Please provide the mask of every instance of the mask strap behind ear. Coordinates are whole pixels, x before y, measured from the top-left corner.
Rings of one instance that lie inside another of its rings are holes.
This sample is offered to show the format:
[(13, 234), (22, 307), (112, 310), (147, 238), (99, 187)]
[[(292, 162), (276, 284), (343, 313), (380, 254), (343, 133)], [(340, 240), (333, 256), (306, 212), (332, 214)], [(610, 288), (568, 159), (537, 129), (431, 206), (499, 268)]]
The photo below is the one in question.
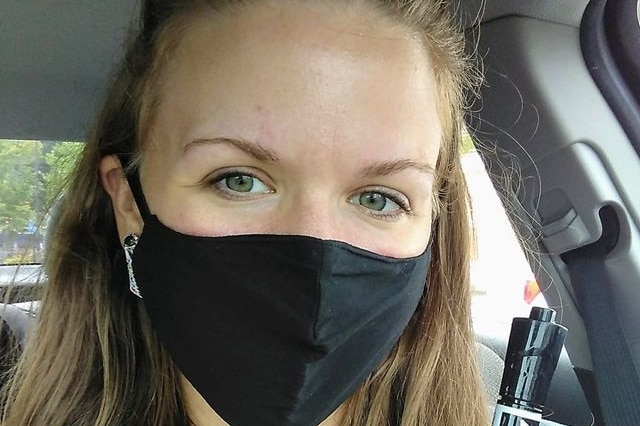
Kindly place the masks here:
[(118, 154), (118, 158), (119, 158), (126, 176), (127, 181), (131, 190), (135, 201), (142, 216), (143, 222), (145, 222), (151, 215), (146, 199), (143, 192), (140, 180), (138, 168), (136, 167), (129, 170), (129, 167), (131, 156), (127, 154)]

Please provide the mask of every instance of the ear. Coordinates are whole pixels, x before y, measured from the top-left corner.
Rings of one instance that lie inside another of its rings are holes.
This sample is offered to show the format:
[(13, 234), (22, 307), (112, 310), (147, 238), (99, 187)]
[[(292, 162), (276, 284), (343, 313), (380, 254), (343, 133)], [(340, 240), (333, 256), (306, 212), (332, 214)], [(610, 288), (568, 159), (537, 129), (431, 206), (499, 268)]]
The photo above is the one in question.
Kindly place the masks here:
[(133, 195), (126, 179), (124, 171), (118, 158), (114, 155), (110, 155), (102, 158), (99, 167), (101, 180), (103, 187), (110, 197), (112, 202), (120, 241), (122, 242), (127, 235), (133, 233), (137, 235), (141, 233), (143, 226), (143, 221), (136, 204)]

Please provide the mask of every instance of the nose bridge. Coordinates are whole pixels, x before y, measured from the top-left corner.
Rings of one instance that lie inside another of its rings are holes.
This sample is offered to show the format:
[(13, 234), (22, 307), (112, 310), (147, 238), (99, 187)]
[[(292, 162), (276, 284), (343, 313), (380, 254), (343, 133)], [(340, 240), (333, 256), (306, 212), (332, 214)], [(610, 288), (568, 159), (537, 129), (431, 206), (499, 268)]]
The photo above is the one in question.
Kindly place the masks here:
[(301, 191), (294, 195), (283, 208), (279, 216), (277, 233), (292, 235), (302, 235), (314, 237), (322, 239), (339, 239), (340, 235), (340, 229), (338, 219), (338, 214), (332, 201), (326, 194)]

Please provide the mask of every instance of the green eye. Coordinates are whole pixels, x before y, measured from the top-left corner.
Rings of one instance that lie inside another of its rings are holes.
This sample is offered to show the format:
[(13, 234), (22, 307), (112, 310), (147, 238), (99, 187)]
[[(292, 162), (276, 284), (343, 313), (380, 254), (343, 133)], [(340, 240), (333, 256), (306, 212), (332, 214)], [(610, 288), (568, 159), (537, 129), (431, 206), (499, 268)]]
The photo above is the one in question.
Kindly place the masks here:
[(398, 195), (387, 194), (381, 191), (365, 191), (354, 195), (348, 200), (353, 204), (358, 205), (370, 212), (371, 214), (375, 214), (387, 217), (395, 214), (408, 213), (410, 210), (408, 203), (400, 199)]
[(253, 197), (273, 193), (273, 189), (268, 186), (258, 178), (250, 174), (238, 171), (225, 173), (214, 178), (211, 184), (217, 191), (226, 196), (234, 198), (243, 197)]
[(388, 198), (384, 195), (380, 193), (372, 192), (368, 192), (360, 194), (359, 199), (359, 204), (368, 209), (376, 211), (384, 211), (388, 203)]
[(240, 192), (251, 192), (254, 186), (254, 179), (252, 176), (239, 174), (233, 176), (227, 177), (223, 180), (227, 188), (233, 191)]

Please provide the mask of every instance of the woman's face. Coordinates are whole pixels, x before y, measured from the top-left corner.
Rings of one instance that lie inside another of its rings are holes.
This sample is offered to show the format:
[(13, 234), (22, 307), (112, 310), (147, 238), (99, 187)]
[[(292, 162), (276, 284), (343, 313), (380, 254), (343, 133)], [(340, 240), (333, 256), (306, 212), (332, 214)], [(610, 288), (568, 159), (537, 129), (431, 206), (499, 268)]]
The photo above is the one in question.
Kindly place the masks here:
[(158, 88), (159, 101), (145, 145), (140, 179), (151, 211), (166, 225), (182, 233), (206, 236), (258, 233), (306, 235), (341, 241), (385, 255), (402, 258), (422, 253), (430, 236), (433, 176), (439, 148), (441, 130), (436, 111), (436, 95), (432, 70), (423, 49), (401, 30), (360, 11), (305, 4), (286, 3), (275, 6), (257, 6), (219, 17), (202, 16), (186, 30), (183, 40), (162, 72)]

